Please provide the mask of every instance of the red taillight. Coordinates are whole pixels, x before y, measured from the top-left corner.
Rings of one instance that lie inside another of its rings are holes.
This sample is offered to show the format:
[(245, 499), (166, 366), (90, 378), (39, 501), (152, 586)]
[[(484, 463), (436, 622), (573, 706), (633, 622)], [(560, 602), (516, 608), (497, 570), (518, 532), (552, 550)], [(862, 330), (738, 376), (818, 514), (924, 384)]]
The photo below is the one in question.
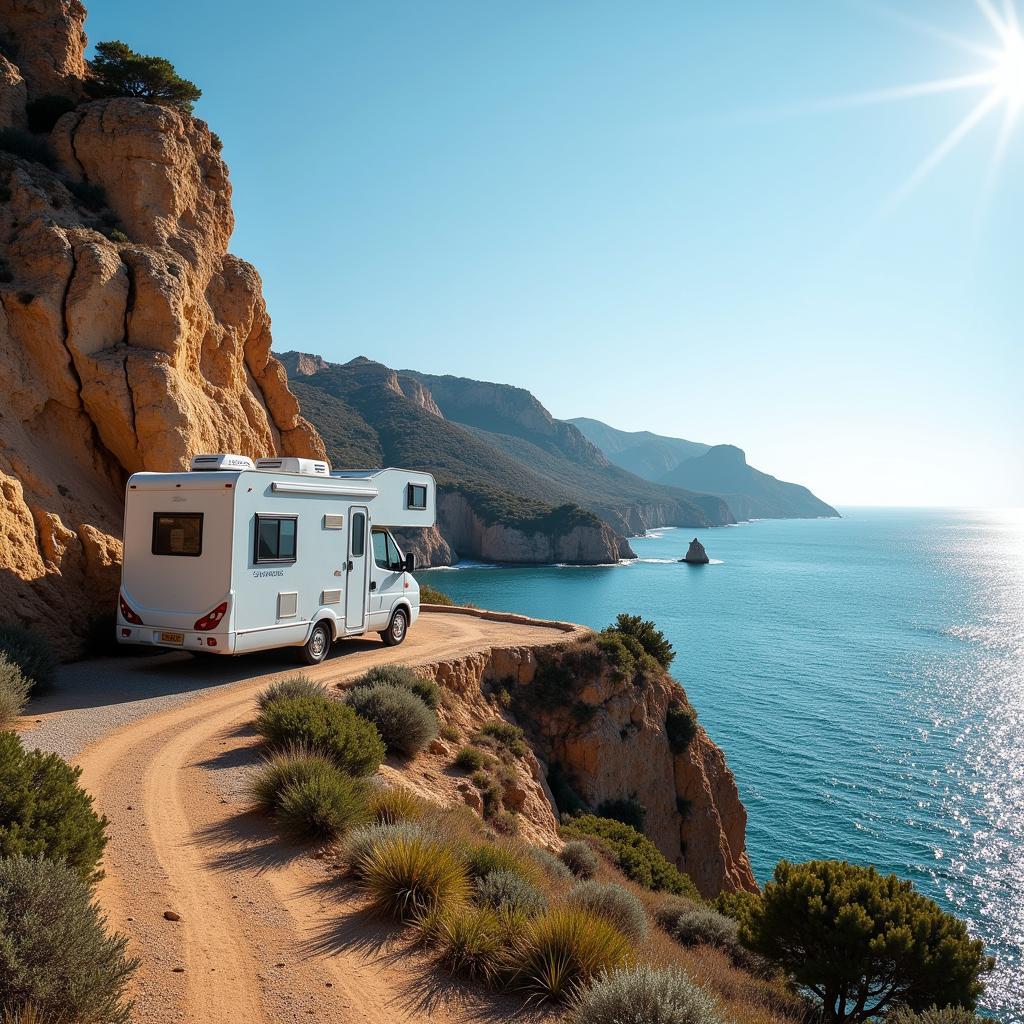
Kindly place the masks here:
[(206, 641), (207, 647), (217, 647), (217, 640), (213, 637), (209, 637)]
[(213, 629), (219, 624), (226, 614), (228, 605), (223, 601), (220, 605), (196, 621), (193, 628), (197, 631), (207, 631)]
[(125, 620), (133, 624), (142, 625), (143, 621), (129, 606), (122, 595), (119, 595), (119, 603), (121, 614)]

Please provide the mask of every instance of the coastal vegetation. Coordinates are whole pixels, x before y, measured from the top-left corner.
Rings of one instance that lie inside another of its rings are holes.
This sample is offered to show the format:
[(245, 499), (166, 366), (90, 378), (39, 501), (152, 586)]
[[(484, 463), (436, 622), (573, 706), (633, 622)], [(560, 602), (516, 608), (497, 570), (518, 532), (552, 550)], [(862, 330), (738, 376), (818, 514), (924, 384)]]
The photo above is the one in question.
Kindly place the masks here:
[(0, 729), (6, 728), (20, 714), (28, 700), (30, 689), (30, 685), (23, 675), (19, 666), (8, 660), (5, 655), (0, 654)]
[(201, 90), (192, 82), (179, 75), (171, 62), (164, 58), (137, 53), (126, 44), (116, 40), (97, 43), (94, 57), (88, 64), (90, 75), (86, 80), (86, 89), (93, 98), (130, 97), (174, 107), (187, 114), (191, 114), (195, 103), (202, 95)]

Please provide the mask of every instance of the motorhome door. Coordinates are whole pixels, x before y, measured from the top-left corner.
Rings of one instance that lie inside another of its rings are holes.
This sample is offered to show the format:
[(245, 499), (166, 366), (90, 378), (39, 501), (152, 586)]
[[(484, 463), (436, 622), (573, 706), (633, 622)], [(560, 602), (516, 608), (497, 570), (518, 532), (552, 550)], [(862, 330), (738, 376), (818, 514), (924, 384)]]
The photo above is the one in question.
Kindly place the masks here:
[(349, 512), (349, 541), (345, 605), (345, 633), (360, 633), (365, 631), (366, 625), (368, 582), (368, 556), (367, 552), (368, 522), (368, 509), (364, 506), (352, 506)]

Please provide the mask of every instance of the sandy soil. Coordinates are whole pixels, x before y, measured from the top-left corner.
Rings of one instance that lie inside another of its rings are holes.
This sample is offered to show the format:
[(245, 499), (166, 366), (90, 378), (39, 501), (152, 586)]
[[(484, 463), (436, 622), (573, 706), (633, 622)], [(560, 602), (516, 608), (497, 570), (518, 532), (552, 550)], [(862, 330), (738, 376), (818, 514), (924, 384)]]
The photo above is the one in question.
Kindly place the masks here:
[[(24, 742), (77, 755), (84, 783), (111, 824), (99, 899), (113, 926), (129, 935), (131, 951), (143, 961), (133, 984), (137, 1022), (278, 1024), (291, 1021), (372, 1022), (506, 1020), (517, 1005), (485, 1000), (428, 970), (423, 958), (410, 954), (392, 930), (362, 913), (359, 901), (328, 858), (280, 841), (265, 820), (247, 811), (242, 789), (246, 769), (257, 760), (256, 740), (249, 727), (255, 693), (274, 678), (296, 672), (286, 656), (198, 661), (176, 654), (167, 657), (113, 660), (76, 665), (63, 680), (61, 693), (34, 711)], [(389, 649), (374, 641), (340, 642), (332, 658), (308, 673), (322, 682), (338, 682), (383, 662), (424, 663), (496, 646), (551, 643), (565, 634), (543, 625), (489, 621), (465, 615), (424, 613), (402, 648)], [(181, 916), (179, 922), (163, 919), (168, 909)]]

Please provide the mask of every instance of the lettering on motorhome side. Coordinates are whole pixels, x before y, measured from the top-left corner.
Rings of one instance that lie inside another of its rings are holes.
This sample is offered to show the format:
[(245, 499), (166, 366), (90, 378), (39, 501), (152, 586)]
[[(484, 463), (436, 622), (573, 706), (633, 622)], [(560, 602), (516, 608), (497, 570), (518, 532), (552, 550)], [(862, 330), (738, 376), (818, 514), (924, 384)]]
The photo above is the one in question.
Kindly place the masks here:
[(116, 630), (119, 643), (152, 645), (211, 654), (234, 654), (287, 646), (297, 647), (310, 664), (323, 660), (335, 639), (377, 631), (388, 645), (401, 643), (419, 615), (419, 588), (413, 576), (412, 557), (404, 556), (391, 530), (433, 527), (436, 519), (435, 483), (431, 474), (393, 468), (368, 471), (333, 472), (325, 461), (282, 457), (255, 460), (236, 454), (195, 455), (188, 473), (135, 473), (127, 483), (124, 532), (125, 541)]

